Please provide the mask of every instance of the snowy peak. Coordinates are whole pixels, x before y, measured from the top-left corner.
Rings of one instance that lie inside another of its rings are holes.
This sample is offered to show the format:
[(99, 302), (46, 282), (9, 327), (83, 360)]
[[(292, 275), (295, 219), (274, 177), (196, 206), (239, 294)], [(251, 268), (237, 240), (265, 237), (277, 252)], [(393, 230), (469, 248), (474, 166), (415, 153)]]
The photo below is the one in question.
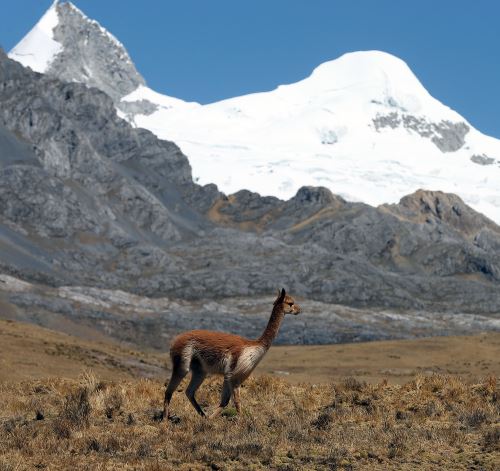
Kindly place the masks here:
[(326, 62), (316, 67), (310, 76), (296, 83), (279, 87), (279, 92), (288, 98), (295, 96), (302, 100), (307, 97), (308, 101), (313, 99), (315, 105), (333, 103), (337, 106), (341, 103), (346, 103), (351, 111), (360, 113), (365, 116), (380, 115), (396, 112), (417, 115), (424, 115), (429, 120), (436, 121), (445, 120), (465, 122), (461, 116), (432, 97), (404, 61), (390, 54), (380, 51), (359, 51), (345, 54), (334, 60)]
[(57, 25), (59, 21), (57, 10), (58, 1), (56, 0), (33, 28), (12, 50), (9, 55), (13, 59), (39, 73), (45, 73), (55, 57), (62, 49), (62, 45), (58, 42), (54, 40), (54, 29)]
[(347, 53), (334, 60), (323, 63), (316, 67), (309, 78), (316, 84), (325, 83), (329, 86), (343, 89), (355, 86), (362, 88), (367, 86), (373, 89), (381, 88), (386, 92), (392, 85), (407, 92), (428, 94), (425, 89), (404, 61), (388, 53), (373, 50)]
[(55, 1), (37, 24), (19, 44), (14, 47), (9, 56), (36, 71), (56, 76), (63, 80), (83, 83), (101, 89), (116, 101), (146, 83), (137, 70), (123, 45), (97, 22), (88, 18), (85, 14), (70, 2), (59, 3)]
[(134, 124), (151, 130), (161, 138), (174, 140), (189, 157), (195, 178), (201, 183), (216, 183), (226, 194), (234, 193), (244, 188), (258, 193), (288, 199), (302, 186), (324, 186), (349, 201), (360, 201), (375, 205), (398, 201), (403, 196), (420, 188), (457, 193), (470, 205), (496, 221), (500, 221), (499, 179), (500, 175), (500, 142), (477, 131), (460, 115), (431, 96), (403, 60), (381, 51), (366, 51), (348, 54), (320, 65), (306, 79), (266, 92), (251, 94), (197, 107), (158, 108), (154, 113), (134, 115)]
[(333, 94), (348, 94), (350, 99), (361, 100), (369, 103), (383, 105), (389, 107), (402, 109), (411, 112), (420, 112), (425, 105), (435, 100), (431, 97), (404, 61), (390, 54), (379, 51), (360, 51), (343, 55), (337, 59), (323, 63), (315, 69), (309, 78), (305, 80), (311, 88)]

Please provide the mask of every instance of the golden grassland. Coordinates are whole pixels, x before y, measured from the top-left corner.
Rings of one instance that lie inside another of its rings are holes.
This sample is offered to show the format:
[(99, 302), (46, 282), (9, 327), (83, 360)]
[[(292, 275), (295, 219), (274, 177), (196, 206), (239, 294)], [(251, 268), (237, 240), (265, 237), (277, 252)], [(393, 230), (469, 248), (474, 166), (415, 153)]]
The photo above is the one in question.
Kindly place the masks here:
[[(264, 375), (249, 379), (242, 388), (243, 414), (236, 417), (234, 409), (228, 408), (224, 416), (209, 421), (198, 416), (183, 394), (177, 392), (172, 403), (174, 411), (180, 419), (178, 423), (157, 421), (164, 387), (159, 381), (145, 379), (112, 382), (101, 381), (88, 371), (75, 380), (63, 379), (35, 380), (0, 384), (0, 470), (47, 469), (99, 470), (116, 469), (166, 470), (170, 469), (313, 470), (410, 470), (455, 469), (500, 470), (500, 389), (493, 375), (475, 384), (450, 375), (419, 375), (404, 385), (391, 385), (384, 381), (377, 384), (362, 383), (351, 377), (334, 384), (291, 384), (281, 379)], [(211, 378), (198, 392), (199, 401), (206, 407), (216, 405), (221, 382)]]
[[(198, 417), (182, 391), (188, 380), (182, 383), (172, 402), (173, 411), (180, 419), (178, 423), (159, 421), (167, 355), (156, 352), (142, 352), (105, 340), (93, 342), (24, 323), (0, 321), (0, 471), (35, 469), (58, 470), (185, 470), (218, 469), (265, 470), (474, 470), (495, 471), (500, 469), (500, 391), (496, 379), (500, 374), (500, 332), (469, 336), (308, 347), (272, 347), (255, 373), (242, 387), (243, 414), (236, 417), (234, 409), (228, 408), (224, 416), (211, 421)], [(211, 378), (204, 383), (197, 394), (201, 404), (209, 410), (218, 403), (221, 378)]]

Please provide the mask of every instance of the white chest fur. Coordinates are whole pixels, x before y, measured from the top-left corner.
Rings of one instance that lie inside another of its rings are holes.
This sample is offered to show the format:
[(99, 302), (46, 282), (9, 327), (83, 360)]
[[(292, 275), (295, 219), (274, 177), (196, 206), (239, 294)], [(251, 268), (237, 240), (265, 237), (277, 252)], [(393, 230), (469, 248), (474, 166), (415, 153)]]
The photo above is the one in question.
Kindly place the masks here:
[(251, 373), (252, 371), (257, 365), (264, 355), (265, 351), (263, 347), (259, 346), (250, 346), (243, 349), (239, 357), (233, 374), (238, 375), (245, 375)]

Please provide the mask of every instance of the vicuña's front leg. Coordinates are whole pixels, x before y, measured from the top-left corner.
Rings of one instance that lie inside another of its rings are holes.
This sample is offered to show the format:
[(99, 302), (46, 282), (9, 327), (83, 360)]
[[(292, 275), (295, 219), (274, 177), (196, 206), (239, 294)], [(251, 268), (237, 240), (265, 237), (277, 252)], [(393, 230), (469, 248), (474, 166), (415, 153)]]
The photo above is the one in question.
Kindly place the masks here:
[(222, 389), (220, 405), (208, 418), (212, 419), (220, 415), (229, 402), (233, 391), (233, 388), (231, 382), (228, 378), (225, 378)]
[(235, 387), (234, 386), (232, 397), (237, 413), (239, 414), (241, 413), (240, 396), (240, 387), (239, 385)]

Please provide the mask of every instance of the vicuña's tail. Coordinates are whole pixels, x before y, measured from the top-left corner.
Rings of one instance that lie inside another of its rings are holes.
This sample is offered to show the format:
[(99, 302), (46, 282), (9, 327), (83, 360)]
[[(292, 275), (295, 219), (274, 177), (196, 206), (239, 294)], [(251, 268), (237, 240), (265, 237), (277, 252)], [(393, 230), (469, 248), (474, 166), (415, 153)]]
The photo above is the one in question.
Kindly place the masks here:
[(185, 374), (189, 371), (192, 359), (193, 353), (193, 346), (191, 342), (185, 342), (181, 337), (178, 341), (174, 341), (171, 347), (170, 351), (170, 355), (172, 363), (173, 370), (181, 372)]

